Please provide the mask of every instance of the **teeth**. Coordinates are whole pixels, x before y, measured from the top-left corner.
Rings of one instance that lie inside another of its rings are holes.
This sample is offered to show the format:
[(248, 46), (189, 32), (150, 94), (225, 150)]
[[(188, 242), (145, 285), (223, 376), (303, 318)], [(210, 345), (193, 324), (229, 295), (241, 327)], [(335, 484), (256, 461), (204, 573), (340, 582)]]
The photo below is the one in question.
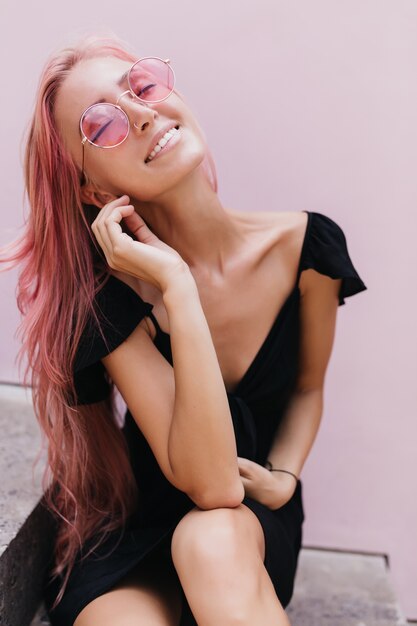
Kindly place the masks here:
[(173, 128), (166, 132), (164, 136), (160, 139), (148, 157), (145, 162), (149, 162), (159, 151), (161, 151), (172, 137), (179, 132), (174, 126)]

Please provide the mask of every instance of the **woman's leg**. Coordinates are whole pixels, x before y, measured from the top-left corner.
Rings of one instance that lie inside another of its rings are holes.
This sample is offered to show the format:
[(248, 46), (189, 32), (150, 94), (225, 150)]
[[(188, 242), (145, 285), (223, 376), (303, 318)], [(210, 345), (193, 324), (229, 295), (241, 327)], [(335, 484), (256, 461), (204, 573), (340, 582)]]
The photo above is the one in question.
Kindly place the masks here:
[(265, 539), (262, 527), (258, 519), (251, 509), (242, 503), (238, 507), (203, 510), (195, 507), (181, 519), (174, 531), (171, 546), (172, 559), (183, 589), (190, 607), (199, 626), (227, 626), (231, 625), (254, 626), (290, 626), (289, 620), (277, 596), (271, 580), (263, 562), (265, 557)]
[(182, 592), (178, 577), (170, 559), (161, 555), (158, 548), (135, 567), (114, 587), (108, 592), (96, 598), (85, 606), (76, 619), (73, 626), (179, 626), (182, 608)]

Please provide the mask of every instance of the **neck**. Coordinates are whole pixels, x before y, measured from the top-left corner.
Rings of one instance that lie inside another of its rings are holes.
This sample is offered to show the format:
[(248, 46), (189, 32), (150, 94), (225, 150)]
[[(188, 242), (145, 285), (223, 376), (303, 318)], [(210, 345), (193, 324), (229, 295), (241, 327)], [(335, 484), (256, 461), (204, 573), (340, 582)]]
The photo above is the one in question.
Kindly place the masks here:
[(232, 262), (241, 246), (243, 239), (243, 233), (239, 228), (233, 212), (224, 208), (202, 172), (200, 167), (177, 185), (152, 201), (142, 202), (130, 198), (136, 210), (147, 223), (154, 234), (165, 243), (176, 250), (192, 270), (206, 276), (224, 275), (228, 264)]

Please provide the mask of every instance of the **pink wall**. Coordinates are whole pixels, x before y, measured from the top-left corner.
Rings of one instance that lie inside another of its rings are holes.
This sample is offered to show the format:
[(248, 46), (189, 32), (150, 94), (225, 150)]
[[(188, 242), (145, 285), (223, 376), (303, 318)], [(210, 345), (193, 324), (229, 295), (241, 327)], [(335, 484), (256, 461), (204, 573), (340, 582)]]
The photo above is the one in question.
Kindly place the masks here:
[[(109, 27), (137, 47), (139, 53), (170, 57), (177, 73), (178, 86), (194, 108), (208, 136), (218, 167), (220, 195), (225, 205), (248, 210), (315, 210), (333, 217), (344, 229), (354, 264), (369, 290), (350, 299), (339, 310), (336, 340), (327, 376), (324, 413), (318, 437), (302, 473), (306, 513), (304, 545), (387, 553), (398, 594), (408, 618), (417, 618), (417, 550), (416, 435), (416, 352), (414, 272), (417, 265), (416, 227), (417, 97), (417, 3), (413, 0), (300, 0), (296, 3), (282, 0), (212, 0), (207, 11), (195, 0), (160, 1), (156, 3), (106, 2), (57, 2), (29, 3), (23, 6), (2, 0), (0, 20), (3, 25), (1, 67), (3, 81), (1, 173), (2, 180), (0, 244), (9, 240), (23, 222), (20, 138), (31, 108), (39, 71), (49, 50), (65, 42), (69, 34), (92, 28)], [(17, 381), (14, 362), (18, 342), (13, 338), (18, 319), (14, 298), (16, 274), (0, 277), (2, 294), (0, 381)]]

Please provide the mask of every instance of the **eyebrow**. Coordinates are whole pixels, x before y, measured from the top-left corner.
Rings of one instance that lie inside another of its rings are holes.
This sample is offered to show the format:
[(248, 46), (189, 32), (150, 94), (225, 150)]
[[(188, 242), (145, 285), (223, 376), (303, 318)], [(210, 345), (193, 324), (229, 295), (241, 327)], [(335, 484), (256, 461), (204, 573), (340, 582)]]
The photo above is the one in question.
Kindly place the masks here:
[[(121, 87), (126, 79), (129, 72), (130, 67), (126, 72), (124, 72), (122, 76), (116, 81), (116, 84)], [(104, 98), (102, 98), (89, 105), (92, 106), (95, 104), (98, 104), (107, 102), (108, 101)]]

